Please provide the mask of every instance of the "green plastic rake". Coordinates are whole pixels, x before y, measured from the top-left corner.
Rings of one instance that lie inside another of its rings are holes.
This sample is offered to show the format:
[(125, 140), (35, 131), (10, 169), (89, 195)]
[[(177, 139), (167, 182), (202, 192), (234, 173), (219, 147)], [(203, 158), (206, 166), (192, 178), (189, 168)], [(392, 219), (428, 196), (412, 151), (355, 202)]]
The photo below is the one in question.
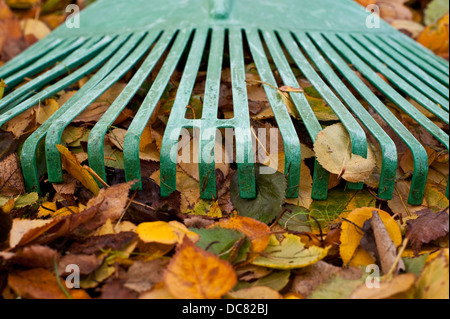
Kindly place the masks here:
[[(0, 77), (7, 83), (9, 92), (0, 102), (0, 126), (43, 100), (66, 88), (87, 75), (94, 74), (79, 91), (27, 139), (23, 147), (21, 161), (27, 189), (38, 192), (40, 172), (36, 163), (38, 145), (44, 142), (49, 182), (59, 183), (63, 180), (60, 154), (54, 145), (60, 144), (63, 131), (77, 116), (138, 63), (143, 62), (126, 87), (91, 131), (88, 143), (89, 164), (102, 178), (106, 178), (103, 150), (104, 137), (108, 129), (134, 96), (157, 64), (162, 62), (162, 66), (145, 99), (129, 127), (124, 144), (124, 161), (127, 180), (141, 180), (139, 149), (141, 136), (184, 52), (189, 52), (163, 140), (161, 152), (161, 194), (168, 197), (176, 188), (176, 164), (170, 159), (182, 128), (200, 128), (199, 154), (214, 154), (214, 136), (209, 132), (222, 128), (233, 128), (241, 133), (236, 136), (236, 147), (243, 155), (237, 166), (241, 198), (255, 198), (255, 173), (244, 60), (244, 46), (248, 45), (261, 80), (277, 87), (269, 56), (285, 85), (299, 87), (289, 61), (293, 61), (333, 110), (350, 135), (353, 153), (366, 157), (368, 143), (362, 124), (378, 141), (382, 150), (382, 169), (378, 197), (392, 199), (397, 171), (397, 150), (394, 142), (350, 90), (351, 85), (406, 144), (413, 153), (414, 165), (409, 203), (415, 205), (422, 203), (428, 171), (428, 157), (425, 149), (380, 99), (354, 72), (350, 65), (359, 71), (369, 82), (431, 134), (448, 150), (450, 138), (442, 129), (424, 115), (404, 97), (408, 95), (444, 123), (449, 124), (449, 64), (381, 21), (379, 28), (370, 28), (366, 23), (371, 13), (350, 0), (164, 0), (99, 0), (80, 14), (80, 28), (69, 28), (64, 25), (0, 69)], [(277, 91), (269, 86), (264, 87), (284, 142), (289, 198), (298, 198), (301, 160), (299, 138), (287, 109)], [(204, 52), (209, 52), (202, 118), (186, 120), (185, 116)], [(223, 59), (228, 48), (231, 73), (234, 114), (233, 119), (218, 119), (218, 107)], [(314, 142), (322, 127), (303, 93), (289, 93), (310, 137)], [(215, 162), (206, 162), (200, 155), (199, 162), (201, 196), (206, 200), (216, 195)], [(319, 200), (326, 199), (329, 173), (315, 162), (312, 197)], [(363, 184), (348, 184), (350, 189), (361, 189)], [(383, 74), (392, 85), (384, 81), (377, 73)], [(33, 79), (21, 86), (25, 77)]]

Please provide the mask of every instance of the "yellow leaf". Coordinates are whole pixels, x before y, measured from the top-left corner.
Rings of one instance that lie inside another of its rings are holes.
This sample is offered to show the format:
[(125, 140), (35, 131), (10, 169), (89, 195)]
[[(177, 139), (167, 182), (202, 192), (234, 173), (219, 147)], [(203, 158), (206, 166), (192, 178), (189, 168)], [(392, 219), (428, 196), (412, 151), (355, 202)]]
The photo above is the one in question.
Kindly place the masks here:
[[(350, 261), (352, 266), (363, 265), (367, 265), (373, 263), (373, 259), (368, 254), (365, 250), (360, 247), (360, 242), (363, 236), (362, 228), (365, 221), (369, 220), (372, 216), (372, 213), (375, 209), (379, 214), (388, 232), (396, 247), (400, 246), (402, 242), (402, 237), (400, 228), (396, 222), (387, 212), (371, 207), (364, 207), (353, 210), (346, 218), (347, 220), (342, 222), (340, 240), (341, 240), (340, 253), (342, 259), (345, 265), (349, 265)], [(354, 262), (351, 261), (355, 258)]]
[(141, 240), (146, 243), (158, 243), (168, 245), (176, 244), (178, 241), (178, 237), (168, 223), (160, 221), (150, 222), (142, 223), (136, 228), (136, 232)]
[(347, 181), (356, 183), (364, 181), (369, 178), (375, 167), (376, 163), (376, 158), (372, 149), (368, 146), (368, 154), (367, 159), (351, 153), (351, 142), (349, 134), (343, 125), (339, 123), (327, 127), (318, 134), (316, 142), (314, 144), (314, 149), (317, 159), (321, 165), (329, 172), (340, 176)]
[(169, 292), (175, 297), (181, 299), (216, 299), (220, 298), (234, 287), (237, 282), (237, 277), (231, 265), (226, 261), (213, 254), (208, 253), (197, 246), (189, 240), (185, 240), (178, 248), (176, 253), (169, 264), (164, 275), (164, 282)]
[(406, 274), (403, 274), (395, 277), (391, 280), (385, 280), (380, 282), (380, 287), (377, 288), (369, 287), (365, 284), (356, 289), (350, 296), (351, 299), (382, 299), (395, 298), (397, 294), (397, 296), (406, 292), (411, 288), (412, 288), (415, 282), (415, 275), (410, 273)]
[(264, 286), (254, 286), (256, 287), (251, 287), (242, 289), (232, 292), (231, 292), (227, 295), (233, 299), (283, 299), (279, 292), (271, 288)]
[(20, 22), (21, 27), (23, 31), (24, 35), (33, 35), (39, 40), (43, 39), (44, 38), (51, 33), (51, 31), (49, 27), (43, 22), (39, 20), (35, 19), (25, 19)]
[(9, 213), (14, 209), (15, 205), (15, 200), (14, 198), (10, 198), (2, 207), (3, 214), (4, 213)]
[(39, 105), (38, 106), (36, 111), (37, 123), (42, 125), (45, 122), (58, 110), (60, 106), (59, 105), (57, 101), (53, 99), (47, 99), (46, 101), (45, 99), (45, 103), (43, 106)]
[(3, 79), (0, 79), (0, 99), (2, 99), (4, 94), (4, 90), (7, 86)]
[(62, 156), (62, 160), (65, 170), (71, 175), (80, 182), (85, 187), (89, 190), (95, 195), (99, 194), (100, 189), (95, 180), (89, 172), (81, 166), (74, 154), (68, 150), (65, 146), (61, 145), (56, 145), (57, 149), (58, 149)]
[(423, 299), (449, 299), (449, 264), (447, 259), (444, 254), (441, 254), (436, 258), (429, 264), (425, 268), (416, 284), (416, 298)]
[(196, 242), (201, 238), (198, 234), (191, 231), (183, 224), (177, 221), (171, 221), (167, 223), (169, 226), (178, 238), (178, 243), (182, 243), (183, 241), (185, 236), (190, 240), (195, 243)]
[(211, 206), (209, 211), (207, 215), (208, 217), (213, 218), (222, 218), (222, 212), (220, 208), (219, 203), (218, 201), (215, 201)]
[(265, 224), (254, 219), (247, 217), (235, 216), (228, 219), (223, 219), (209, 226), (208, 228), (219, 227), (229, 229), (235, 229), (240, 231), (246, 235), (250, 239), (252, 246), (252, 252), (262, 252), (266, 248), (269, 243), (270, 237), (272, 233), (269, 227)]

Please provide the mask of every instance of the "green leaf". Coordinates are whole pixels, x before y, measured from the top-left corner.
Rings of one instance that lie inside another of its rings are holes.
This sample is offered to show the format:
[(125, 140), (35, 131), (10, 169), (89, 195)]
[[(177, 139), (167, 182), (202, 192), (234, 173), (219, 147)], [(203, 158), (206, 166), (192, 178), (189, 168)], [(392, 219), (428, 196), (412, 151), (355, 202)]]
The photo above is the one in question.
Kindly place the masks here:
[[(237, 263), (246, 260), (248, 252), (250, 248), (250, 242), (246, 236), (241, 232), (236, 230), (220, 228), (202, 229), (190, 228), (190, 230), (200, 235), (200, 240), (197, 242), (197, 246), (209, 252), (213, 253), (223, 259), (229, 260), (234, 255), (232, 262)], [(244, 240), (243, 244), (239, 247), (232, 248), (240, 240)], [(235, 249), (239, 249), (236, 255), (235, 253)]]
[(424, 21), (425, 25), (428, 25), (436, 22), (445, 14), (449, 11), (449, 1), (447, 0), (432, 0), (427, 7), (424, 12)]
[(123, 152), (117, 149), (113, 148), (109, 145), (105, 145), (104, 147), (105, 165), (105, 166), (118, 169), (124, 169), (124, 161)]
[(291, 205), (285, 205), (284, 208), (290, 210), (285, 213), (280, 220), (279, 223), (282, 227), (291, 231), (300, 232), (311, 232), (310, 222), (308, 218), (309, 212), (308, 210), (302, 207)]
[(313, 246), (306, 248), (304, 243), (301, 242), (300, 237), (290, 234), (284, 234), (285, 238), (280, 243), (274, 234), (271, 236), (269, 244), (262, 254), (253, 260), (252, 264), (269, 268), (280, 269), (293, 269), (305, 267), (315, 263), (327, 256), (329, 248), (322, 248), (315, 246)]
[(318, 287), (313, 293), (308, 296), (308, 299), (348, 299), (354, 290), (364, 283), (365, 279), (365, 275), (361, 279), (351, 280), (345, 279), (338, 275), (333, 275), (328, 281)]
[(403, 261), (405, 265), (406, 270), (405, 268), (406, 273), (412, 273), (417, 276), (421, 276), (420, 275), (426, 264), (426, 261), (429, 255), (430, 254), (425, 254), (418, 257), (412, 258), (403, 258)]
[[(38, 193), (31, 193), (29, 194), (21, 195), (15, 199), (15, 209), (23, 208), (29, 206), (30, 206), (38, 202), (39, 198)], [(0, 195), (0, 207), (4, 205), (9, 201), (11, 197), (8, 197)]]
[(271, 288), (277, 291), (279, 291), (285, 287), (288, 284), (291, 272), (290, 270), (280, 271), (274, 272), (269, 275), (252, 282), (239, 281), (237, 285), (235, 286), (233, 290), (238, 290), (253, 287), (259, 286), (263, 286)]
[(287, 183), (284, 174), (277, 172), (273, 174), (260, 174), (260, 168), (267, 167), (256, 163), (255, 167), (256, 183), (257, 197), (254, 199), (244, 199), (240, 198), (238, 173), (234, 174), (231, 183), (231, 200), (235, 209), (238, 211), (241, 216), (250, 217), (267, 224), (274, 220), (278, 216), (281, 211), (281, 207), (284, 202)]

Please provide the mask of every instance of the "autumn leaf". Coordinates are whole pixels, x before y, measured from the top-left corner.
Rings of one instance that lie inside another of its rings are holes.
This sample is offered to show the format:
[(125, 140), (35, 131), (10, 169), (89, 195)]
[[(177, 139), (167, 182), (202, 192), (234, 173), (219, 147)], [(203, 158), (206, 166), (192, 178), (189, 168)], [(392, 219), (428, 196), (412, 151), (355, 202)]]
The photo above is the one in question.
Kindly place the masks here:
[(235, 216), (228, 219), (223, 219), (207, 228), (219, 227), (227, 229), (235, 229), (240, 231), (246, 235), (250, 239), (252, 246), (252, 252), (256, 253), (261, 252), (266, 248), (269, 242), (272, 233), (270, 229), (267, 225), (249, 217)]
[(236, 275), (231, 265), (213, 254), (204, 251), (189, 240), (185, 240), (177, 249), (176, 253), (169, 263), (164, 275), (164, 282), (169, 292), (178, 299), (216, 299), (221, 297), (234, 287), (237, 281)]
[(64, 167), (70, 175), (71, 175), (76, 179), (81, 182), (81, 184), (89, 190), (95, 195), (99, 194), (100, 189), (95, 180), (89, 172), (89, 171), (83, 168), (73, 153), (68, 150), (65, 146), (61, 145), (55, 145), (62, 156), (62, 160)]
[(416, 293), (415, 297), (419, 299), (449, 299), (449, 265), (448, 258), (446, 258), (444, 254), (439, 254), (439, 256), (426, 266), (416, 284)]
[(41, 268), (34, 268), (36, 269), (24, 270), (10, 273), (8, 277), (8, 286), (18, 295), (24, 298), (31, 299), (68, 299), (69, 296), (72, 299), (90, 299), (89, 295), (83, 290), (77, 289), (73, 290), (65, 288), (66, 292), (61, 288), (63, 284), (59, 284), (56, 275), (49, 271)]
[(148, 243), (158, 243), (166, 245), (172, 245), (178, 243), (182, 243), (185, 236), (189, 238), (191, 241), (195, 242), (199, 240), (199, 235), (191, 231), (185, 226), (177, 221), (166, 222), (158, 221), (152, 222), (142, 223), (137, 227), (136, 232), (139, 236), (142, 241)]
[(424, 46), (431, 50), (435, 53), (444, 57), (448, 58), (449, 54), (449, 12), (441, 18), (436, 22), (431, 24), (418, 36), (417, 41)]
[(380, 286), (375, 289), (373, 287), (369, 287), (365, 284), (359, 287), (351, 294), (350, 299), (394, 299), (398, 298), (403, 299), (403, 294), (413, 287), (415, 282), (415, 278), (414, 274), (403, 274), (398, 276), (397, 276), (390, 280), (384, 280), (380, 282)]
[(327, 256), (328, 248), (322, 248), (315, 246), (313, 246), (306, 248), (304, 243), (301, 242), (300, 237), (290, 234), (285, 234), (284, 238), (280, 243), (274, 234), (270, 238), (270, 242), (264, 251), (252, 261), (252, 264), (265, 267), (279, 269), (290, 269), (301, 268), (313, 264)]
[(429, 243), (432, 241), (445, 236), (449, 234), (449, 215), (447, 211), (443, 211), (435, 213), (427, 209), (416, 213), (419, 217), (416, 219), (412, 219), (407, 221), (407, 229), (410, 242), (415, 254), (418, 255), (419, 252), (423, 244)]

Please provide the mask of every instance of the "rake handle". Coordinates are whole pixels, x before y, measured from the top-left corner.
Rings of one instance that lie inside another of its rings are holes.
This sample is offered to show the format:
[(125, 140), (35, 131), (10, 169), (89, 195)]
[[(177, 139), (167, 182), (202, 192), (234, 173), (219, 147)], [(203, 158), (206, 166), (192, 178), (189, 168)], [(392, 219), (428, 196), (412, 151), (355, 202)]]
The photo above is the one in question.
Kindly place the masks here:
[(231, 7), (233, 0), (209, 0), (210, 8), (210, 16), (215, 19), (227, 19), (231, 10)]

